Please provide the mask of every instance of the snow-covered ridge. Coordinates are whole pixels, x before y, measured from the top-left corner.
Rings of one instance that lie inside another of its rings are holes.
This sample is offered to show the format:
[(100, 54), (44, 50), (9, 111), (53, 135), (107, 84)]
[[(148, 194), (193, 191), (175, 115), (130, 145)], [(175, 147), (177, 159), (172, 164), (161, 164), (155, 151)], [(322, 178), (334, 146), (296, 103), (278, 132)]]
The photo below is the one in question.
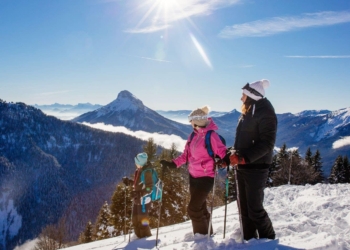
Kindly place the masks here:
[(128, 91), (124, 90), (119, 93), (116, 99), (105, 106), (101, 107), (102, 108), (97, 109), (97, 117), (102, 116), (110, 112), (127, 111), (131, 111), (135, 112), (139, 109), (144, 109), (144, 107), (143, 102), (136, 97)]
[(293, 115), (297, 116), (314, 116), (325, 115), (331, 113), (331, 111), (327, 110), (306, 110), (302, 111)]
[(347, 125), (350, 124), (350, 106), (349, 108), (345, 108), (328, 113), (330, 114), (325, 115), (323, 119), (326, 121), (323, 125), (321, 125), (318, 132), (316, 136), (316, 141), (319, 141), (324, 138), (332, 136), (337, 133), (337, 131), (339, 128)]

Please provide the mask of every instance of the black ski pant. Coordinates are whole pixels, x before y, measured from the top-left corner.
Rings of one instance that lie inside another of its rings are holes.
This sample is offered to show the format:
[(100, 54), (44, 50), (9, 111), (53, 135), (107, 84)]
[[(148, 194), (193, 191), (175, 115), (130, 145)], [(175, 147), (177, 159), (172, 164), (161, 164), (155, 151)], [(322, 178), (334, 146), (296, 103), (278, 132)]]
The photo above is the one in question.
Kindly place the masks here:
[(263, 206), (264, 195), (264, 191), (268, 175), (268, 169), (238, 169), (237, 172), (239, 191), (239, 198), (240, 202), (242, 219), (244, 239), (248, 240), (252, 238), (264, 238), (275, 239), (275, 232), (271, 221), (268, 215)]
[[(207, 208), (206, 200), (209, 194), (213, 187), (214, 182), (214, 178), (210, 177), (204, 177), (194, 178), (190, 175), (189, 179), (190, 183), (190, 201), (188, 205), (187, 210), (189, 216), (192, 222), (193, 232), (194, 234), (198, 233), (200, 234), (207, 235), (208, 234), (208, 230), (210, 219), (210, 214)], [(209, 234), (213, 233), (212, 226)]]
[(146, 207), (145, 212), (142, 212), (142, 205), (138, 205), (134, 204), (132, 214), (132, 221), (135, 235), (139, 238), (142, 238), (147, 237), (152, 235), (150, 229), (149, 225), (150, 221), (149, 220), (148, 211), (150, 207), (150, 203), (149, 203), (145, 205)]

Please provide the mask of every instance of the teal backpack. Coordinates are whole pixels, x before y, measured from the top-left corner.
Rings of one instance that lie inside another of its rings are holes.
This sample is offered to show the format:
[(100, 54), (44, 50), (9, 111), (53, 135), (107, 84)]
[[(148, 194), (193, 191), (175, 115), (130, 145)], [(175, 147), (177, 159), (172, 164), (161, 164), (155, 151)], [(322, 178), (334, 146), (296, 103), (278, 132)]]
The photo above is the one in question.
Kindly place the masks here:
[(145, 183), (145, 172), (147, 171), (151, 171), (152, 175), (153, 184), (152, 188), (152, 192), (146, 195), (141, 198), (142, 212), (145, 212), (145, 204), (149, 203), (150, 201), (154, 201), (161, 200), (162, 198), (163, 186), (163, 182), (162, 180), (158, 178), (157, 172), (152, 168), (147, 168), (141, 172), (140, 181), (143, 183)]

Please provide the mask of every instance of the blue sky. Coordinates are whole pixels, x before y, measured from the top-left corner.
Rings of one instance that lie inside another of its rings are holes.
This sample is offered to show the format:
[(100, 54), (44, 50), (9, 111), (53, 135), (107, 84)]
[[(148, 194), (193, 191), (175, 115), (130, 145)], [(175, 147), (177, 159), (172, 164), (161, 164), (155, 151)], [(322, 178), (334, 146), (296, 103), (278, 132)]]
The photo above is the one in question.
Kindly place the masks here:
[(241, 87), (247, 82), (251, 82), (265, 78), (270, 80), (270, 86), (266, 91), (266, 96), (274, 105), (277, 113), (296, 112), (312, 109), (325, 109), (334, 110), (349, 107), (350, 81), (350, 0), (342, 0), (156, 0), (62, 0), (58, 1), (36, 0), (0, 0), (0, 98), (9, 102), (23, 102), (29, 104), (74, 104), (87, 102), (104, 105), (114, 100), (120, 91), (128, 90), (150, 108), (156, 110), (189, 110), (206, 105), (217, 111), (228, 111), (240, 108)]

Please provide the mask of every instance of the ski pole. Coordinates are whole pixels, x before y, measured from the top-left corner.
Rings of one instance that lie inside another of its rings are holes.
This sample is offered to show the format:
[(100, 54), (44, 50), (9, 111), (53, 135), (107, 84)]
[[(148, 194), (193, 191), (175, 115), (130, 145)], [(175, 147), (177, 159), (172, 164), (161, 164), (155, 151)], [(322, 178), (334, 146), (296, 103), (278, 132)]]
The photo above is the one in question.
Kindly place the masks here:
[(236, 193), (237, 199), (236, 197), (238, 211), (239, 215), (240, 227), (242, 238), (242, 243), (244, 243), (244, 236), (243, 227), (242, 218), (241, 207), (239, 195), (239, 189), (237, 173), (237, 168), (238, 168), (237, 164), (233, 166), (235, 178), (236, 186)]
[(130, 239), (132, 224), (133, 211), (134, 207), (134, 198), (132, 201), (131, 210), (130, 221), (129, 225), (130, 223), (129, 232), (129, 241), (130, 243)]
[(125, 202), (124, 217), (124, 242), (126, 239), (126, 208), (127, 210), (126, 201), (126, 195), (127, 197), (126, 193), (127, 195), (126, 191), (127, 187), (126, 184), (124, 188), (125, 188), (125, 199), (124, 203)]
[(225, 205), (224, 222), (224, 227), (223, 238), (225, 238), (226, 226), (227, 209), (228, 196), (229, 190), (229, 177), (228, 179), (229, 175), (229, 164), (227, 167), (227, 170), (225, 182)]
[(214, 179), (213, 190), (211, 204), (211, 209), (209, 222), (208, 233), (208, 241), (210, 237), (210, 233), (212, 225), (212, 219), (213, 207), (215, 192), (216, 181), (217, 173), (218, 170), (216, 164), (215, 166), (215, 172)]
[[(158, 220), (157, 230), (156, 237), (156, 246), (157, 248), (158, 239), (159, 225), (160, 227), (161, 212), (162, 202), (163, 196), (164, 182), (162, 181), (163, 183), (161, 198), (159, 202)], [(164, 173), (164, 168), (162, 165), (162, 170), (161, 181), (162, 179), (163, 181)]]

